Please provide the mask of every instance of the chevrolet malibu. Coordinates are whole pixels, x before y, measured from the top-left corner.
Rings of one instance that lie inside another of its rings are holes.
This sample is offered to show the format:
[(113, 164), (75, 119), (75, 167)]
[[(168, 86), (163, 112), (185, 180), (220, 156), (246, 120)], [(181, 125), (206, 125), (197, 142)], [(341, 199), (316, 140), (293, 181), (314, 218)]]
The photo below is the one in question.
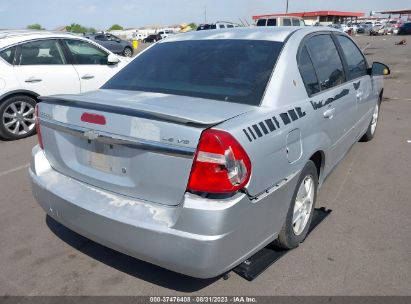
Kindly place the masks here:
[(297, 247), (305, 238), (312, 218), (318, 189), (332, 170), (357, 140), (370, 141), (375, 134), (383, 91), (382, 76), (390, 73), (388, 67), (380, 63), (369, 65), (359, 48), (345, 33), (329, 28), (278, 27), (274, 28), (250, 28), (195, 32), (171, 37), (148, 48), (98, 90), (80, 95), (60, 95), (43, 98), (37, 107), (37, 125), (39, 144), (33, 149), (30, 173), (34, 196), (49, 216), (76, 232), (106, 246), (140, 259), (186, 275), (202, 278), (214, 277), (228, 271), (270, 243), (288, 249)]

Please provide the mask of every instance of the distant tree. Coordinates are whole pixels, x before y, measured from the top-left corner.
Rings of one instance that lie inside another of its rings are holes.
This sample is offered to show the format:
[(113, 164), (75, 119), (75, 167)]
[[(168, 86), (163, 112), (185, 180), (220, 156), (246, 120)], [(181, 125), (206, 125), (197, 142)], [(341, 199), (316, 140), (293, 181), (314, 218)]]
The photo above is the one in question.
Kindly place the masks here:
[(81, 25), (79, 24), (73, 23), (70, 25), (65, 27), (68, 32), (78, 33), (95, 32), (96, 32), (96, 29), (92, 27), (88, 28)]
[(196, 23), (191, 23), (187, 26), (191, 27), (192, 30), (196, 30), (198, 26)]
[(122, 30), (124, 29), (121, 25), (117, 24), (112, 25), (108, 30), (110, 31), (117, 30)]
[(27, 29), (40, 30), (44, 30), (44, 29), (40, 24), (36, 23), (34, 24), (29, 25), (28, 24)]

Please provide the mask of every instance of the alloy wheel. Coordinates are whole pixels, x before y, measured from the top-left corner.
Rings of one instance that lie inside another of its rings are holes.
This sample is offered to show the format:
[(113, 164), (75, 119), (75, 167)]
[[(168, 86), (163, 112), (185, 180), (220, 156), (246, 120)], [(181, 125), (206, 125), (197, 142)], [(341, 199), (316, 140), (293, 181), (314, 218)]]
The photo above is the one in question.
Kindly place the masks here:
[(378, 120), (379, 112), (379, 104), (377, 103), (375, 107), (374, 112), (372, 117), (371, 128), (371, 134), (374, 134), (375, 132)]
[(25, 135), (32, 131), (35, 126), (35, 121), (34, 114), (35, 110), (34, 106), (26, 102), (22, 101), (15, 101), (6, 107), (3, 113), (2, 122), (7, 131), (15, 135)]
[(308, 174), (303, 180), (300, 185), (299, 189), (297, 193), (295, 202), (294, 207), (292, 223), (293, 227), (294, 234), (298, 236), (304, 231), (309, 220), (314, 200), (314, 194), (315, 189), (314, 180), (312, 176)]

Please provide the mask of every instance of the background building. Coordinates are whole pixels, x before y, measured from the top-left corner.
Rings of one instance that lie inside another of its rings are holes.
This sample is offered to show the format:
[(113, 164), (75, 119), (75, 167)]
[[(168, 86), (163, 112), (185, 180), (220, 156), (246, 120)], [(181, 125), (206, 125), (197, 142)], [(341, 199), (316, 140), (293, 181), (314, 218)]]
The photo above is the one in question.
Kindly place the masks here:
[(256, 22), (258, 19), (282, 16), (289, 16), (300, 17), (304, 19), (306, 25), (313, 25), (317, 24), (326, 25), (334, 23), (356, 22), (357, 18), (364, 16), (364, 13), (358, 12), (329, 11), (313, 11), (311, 12), (300, 12), (284, 14), (272, 14), (252, 16), (253, 21)]

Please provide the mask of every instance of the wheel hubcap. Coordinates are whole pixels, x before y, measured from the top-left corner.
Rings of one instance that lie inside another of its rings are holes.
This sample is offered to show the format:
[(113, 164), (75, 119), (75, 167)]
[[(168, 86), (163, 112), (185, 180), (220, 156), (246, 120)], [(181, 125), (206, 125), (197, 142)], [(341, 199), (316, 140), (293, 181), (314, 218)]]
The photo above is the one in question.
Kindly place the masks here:
[(379, 107), (378, 103), (375, 107), (374, 112), (372, 117), (371, 128), (371, 133), (374, 134), (374, 133), (377, 125), (379, 113)]
[(125, 51), (125, 55), (128, 57), (131, 57), (131, 50), (130, 49), (126, 49)]
[(2, 122), (7, 131), (15, 135), (24, 135), (32, 131), (35, 125), (34, 113), (35, 111), (34, 107), (30, 104), (23, 101), (17, 101), (12, 103), (7, 107), (3, 113)]
[(306, 176), (300, 185), (296, 198), (294, 206), (292, 225), (293, 223), (293, 230), (295, 235), (300, 235), (304, 230), (309, 220), (314, 199), (314, 192), (315, 190), (313, 177), (310, 175)]

